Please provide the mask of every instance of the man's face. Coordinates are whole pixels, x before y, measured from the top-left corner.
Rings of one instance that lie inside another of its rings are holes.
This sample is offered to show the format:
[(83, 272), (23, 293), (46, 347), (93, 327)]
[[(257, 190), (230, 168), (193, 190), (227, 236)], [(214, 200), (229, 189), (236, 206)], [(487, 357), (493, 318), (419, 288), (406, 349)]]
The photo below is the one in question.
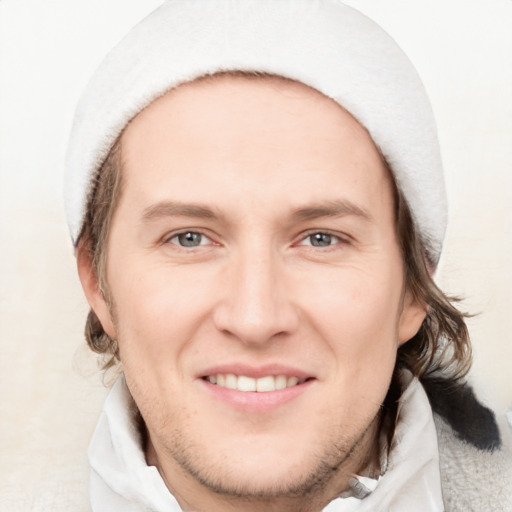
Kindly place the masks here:
[(114, 307), (113, 321), (100, 297), (92, 300), (106, 330), (118, 340), (125, 379), (147, 425), (151, 447), (171, 488), (182, 478), (222, 492), (271, 496), (308, 489), (317, 480), (333, 476), (340, 464), (357, 471), (375, 433), (375, 420), (388, 389), (398, 346), (416, 333), (425, 313), (404, 291), (404, 271), (395, 229), (392, 184), (369, 134), (335, 102), (302, 85), (279, 80), (223, 77), (180, 87), (154, 102), (128, 126), (122, 138), (123, 192), (113, 219), (108, 245), (107, 280)]

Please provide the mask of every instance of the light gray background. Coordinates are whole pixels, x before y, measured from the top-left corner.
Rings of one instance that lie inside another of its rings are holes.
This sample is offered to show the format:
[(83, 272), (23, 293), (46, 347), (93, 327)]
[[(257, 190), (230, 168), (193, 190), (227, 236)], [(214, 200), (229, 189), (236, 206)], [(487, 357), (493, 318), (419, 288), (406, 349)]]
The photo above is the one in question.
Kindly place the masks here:
[[(4, 0), (0, 1), (0, 318), (0, 511), (32, 510), (73, 511), (87, 510), (86, 488), (87, 482), (86, 449), (106, 392), (92, 357), (83, 347), (82, 330), (87, 309), (76, 275), (73, 255), (66, 228), (61, 197), (64, 152), (74, 106), (80, 93), (102, 56), (133, 24), (162, 2), (158, 0)], [(468, 297), (463, 307), (480, 315), (469, 322), (474, 342), (475, 362), (471, 377), (482, 397), (502, 416), (512, 404), (512, 136), (512, 0), (352, 0), (348, 2), (381, 23), (403, 47), (417, 67), (429, 91), (438, 122), (450, 199), (450, 226), (438, 280), (448, 291)]]

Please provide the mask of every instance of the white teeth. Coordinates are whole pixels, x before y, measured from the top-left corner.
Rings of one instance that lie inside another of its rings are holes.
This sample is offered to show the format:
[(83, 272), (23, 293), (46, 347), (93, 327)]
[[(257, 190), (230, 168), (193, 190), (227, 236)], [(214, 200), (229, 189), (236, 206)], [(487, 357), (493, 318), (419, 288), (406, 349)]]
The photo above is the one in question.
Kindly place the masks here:
[(298, 382), (300, 380), (296, 377), (289, 377), (287, 380), (287, 387), (295, 386)]
[(273, 391), (276, 389), (275, 382), (275, 378), (272, 376), (266, 376), (268, 377), (263, 377), (256, 380), (255, 384), (256, 386), (256, 390), (259, 392), (266, 392)]
[(239, 376), (238, 379), (238, 384), (237, 389), (240, 391), (256, 391), (256, 379), (245, 376)]
[(281, 375), (275, 378), (275, 389), (278, 390), (286, 388), (287, 384), (287, 379), (285, 376)]
[(213, 384), (230, 389), (246, 392), (269, 392), (283, 389), (303, 383), (305, 379), (300, 379), (296, 377), (287, 377), (283, 375), (262, 377), (257, 379), (246, 376), (237, 376), (233, 374), (219, 374), (206, 377), (206, 380)]
[(231, 374), (226, 374), (225, 379), (225, 387), (231, 389), (237, 389), (237, 378), (235, 375)]

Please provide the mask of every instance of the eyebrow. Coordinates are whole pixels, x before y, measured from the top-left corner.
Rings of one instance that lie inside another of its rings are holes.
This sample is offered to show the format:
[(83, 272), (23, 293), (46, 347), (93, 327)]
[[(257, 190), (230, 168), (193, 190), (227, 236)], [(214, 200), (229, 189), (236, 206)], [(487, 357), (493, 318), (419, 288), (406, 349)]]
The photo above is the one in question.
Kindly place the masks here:
[(292, 218), (302, 221), (307, 221), (325, 217), (333, 217), (354, 216), (359, 217), (367, 221), (371, 221), (372, 218), (368, 211), (347, 200), (332, 200), (324, 202), (311, 204), (297, 209), (292, 213)]
[[(347, 200), (331, 200), (326, 202), (314, 203), (293, 210), (291, 214), (291, 219), (299, 221), (307, 221), (325, 217), (333, 217), (356, 216), (368, 221), (371, 221), (371, 216), (366, 210)], [(207, 206), (199, 204), (184, 203), (176, 201), (162, 201), (145, 209), (142, 216), (142, 221), (148, 221), (163, 217), (176, 216), (209, 219), (216, 219), (223, 216), (216, 212), (211, 208)]]
[(210, 208), (200, 204), (195, 204), (183, 203), (175, 201), (164, 201), (148, 207), (144, 211), (142, 217), (143, 221), (149, 221), (158, 218), (172, 216), (176, 216), (213, 219), (220, 217)]

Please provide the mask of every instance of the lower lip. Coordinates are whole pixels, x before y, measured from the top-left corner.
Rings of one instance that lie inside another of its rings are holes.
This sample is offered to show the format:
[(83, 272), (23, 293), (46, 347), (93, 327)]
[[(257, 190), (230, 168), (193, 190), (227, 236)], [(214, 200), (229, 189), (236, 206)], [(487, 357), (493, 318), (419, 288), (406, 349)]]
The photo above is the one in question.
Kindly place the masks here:
[(306, 381), (300, 384), (280, 390), (265, 392), (244, 392), (223, 387), (213, 384), (203, 379), (199, 380), (204, 388), (216, 398), (226, 403), (235, 409), (246, 412), (259, 413), (268, 412), (276, 409), (288, 403), (301, 395), (313, 385), (314, 379)]

